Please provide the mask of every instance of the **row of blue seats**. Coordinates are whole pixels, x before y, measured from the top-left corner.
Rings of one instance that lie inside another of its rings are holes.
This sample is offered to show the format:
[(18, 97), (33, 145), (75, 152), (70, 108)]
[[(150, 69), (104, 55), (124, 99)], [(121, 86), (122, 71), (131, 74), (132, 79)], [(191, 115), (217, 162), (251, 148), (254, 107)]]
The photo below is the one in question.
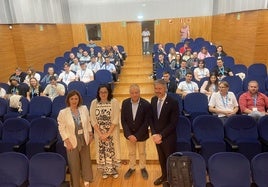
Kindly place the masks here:
[(31, 187), (44, 186), (63, 186), (67, 187), (70, 186), (69, 182), (65, 181), (66, 171), (66, 162), (64, 158), (60, 155), (56, 153), (49, 153), (49, 152), (37, 154), (30, 159), (29, 159), (24, 155), (20, 153), (16, 152), (6, 152), (4, 153), (0, 153), (0, 161), (1, 165), (0, 170), (0, 186), (4, 187), (9, 186), (27, 186)]
[(176, 149), (178, 151), (192, 151), (200, 153), (207, 162), (211, 155), (218, 152), (238, 152), (242, 154), (250, 160), (256, 155), (262, 152), (268, 152), (268, 116), (263, 116), (257, 123), (252, 117), (245, 115), (237, 115), (231, 116), (223, 123), (217, 116), (211, 115), (199, 115), (191, 121), (187, 117), (183, 116), (179, 116), (179, 121), (176, 127), (177, 138)]
[[(208, 161), (208, 165), (206, 167), (205, 161), (202, 156), (194, 152), (185, 152), (176, 152), (171, 156), (178, 156), (178, 157), (182, 155), (190, 157), (191, 161), (191, 172), (192, 176), (193, 186), (197, 187), (201, 187), (234, 186), (239, 187), (237, 186), (245, 187), (254, 186), (263, 187), (267, 186), (268, 170), (268, 153), (262, 153), (258, 154), (249, 161), (246, 157), (239, 153), (233, 152), (222, 152), (216, 153), (211, 156)], [(172, 178), (168, 177), (168, 181), (172, 184)], [(169, 161), (167, 160), (167, 166)]]

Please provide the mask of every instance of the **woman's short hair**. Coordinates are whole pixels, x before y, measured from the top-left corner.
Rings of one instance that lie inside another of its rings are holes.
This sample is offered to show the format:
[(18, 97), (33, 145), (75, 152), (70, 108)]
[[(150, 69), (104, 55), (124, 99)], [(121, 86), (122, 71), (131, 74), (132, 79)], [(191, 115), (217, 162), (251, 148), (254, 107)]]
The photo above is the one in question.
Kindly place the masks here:
[(81, 94), (76, 90), (73, 90), (69, 91), (66, 97), (65, 103), (67, 104), (65, 105), (69, 107), (70, 106), (70, 102), (69, 101), (70, 97), (75, 96), (73, 95), (77, 95), (79, 99), (78, 106), (77, 107), (81, 106), (83, 102)]

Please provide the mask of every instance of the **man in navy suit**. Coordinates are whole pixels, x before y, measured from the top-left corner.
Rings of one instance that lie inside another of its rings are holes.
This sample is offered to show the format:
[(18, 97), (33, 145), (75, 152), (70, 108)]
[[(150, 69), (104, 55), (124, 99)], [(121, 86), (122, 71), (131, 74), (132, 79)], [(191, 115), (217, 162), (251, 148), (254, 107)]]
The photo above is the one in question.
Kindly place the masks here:
[(166, 163), (168, 156), (176, 151), (176, 125), (178, 121), (179, 111), (178, 102), (171, 97), (167, 95), (167, 85), (165, 81), (160, 79), (155, 81), (154, 85), (155, 95), (151, 100), (152, 112), (152, 121), (150, 124), (150, 129), (151, 127), (153, 141), (155, 142), (158, 154), (160, 164), (162, 173), (161, 177), (160, 177), (154, 181), (154, 185), (159, 185), (163, 184), (163, 186), (170, 186), (167, 182), (167, 172)]
[(144, 99), (140, 97), (140, 87), (136, 84), (131, 85), (129, 90), (130, 94), (130, 98), (124, 100), (122, 104), (121, 113), (121, 121), (124, 133), (127, 140), (127, 144), (129, 151), (129, 158), (130, 160), (129, 165), (129, 169), (124, 176), (125, 179), (127, 179), (133, 174), (135, 170), (136, 158), (136, 148), (138, 149), (139, 155), (139, 166), (141, 170), (141, 173), (144, 179), (148, 179), (148, 173), (146, 169), (146, 154), (145, 150), (146, 146), (146, 141), (149, 137), (148, 127), (151, 115), (151, 106), (149, 102)]

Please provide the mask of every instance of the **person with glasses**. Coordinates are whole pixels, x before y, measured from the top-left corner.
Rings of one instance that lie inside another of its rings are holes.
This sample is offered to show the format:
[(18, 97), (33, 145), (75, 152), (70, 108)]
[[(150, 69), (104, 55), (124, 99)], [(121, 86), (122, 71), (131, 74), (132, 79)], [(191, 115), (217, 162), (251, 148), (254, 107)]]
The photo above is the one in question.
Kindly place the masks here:
[(208, 106), (209, 104), (209, 111), (218, 115), (219, 118), (224, 122), (230, 116), (235, 115), (238, 111), (238, 103), (236, 98), (233, 92), (228, 91), (229, 89), (229, 84), (225, 81), (221, 81), (223, 82), (220, 82), (218, 87), (219, 91), (215, 93), (213, 93), (211, 97)]
[(120, 164), (120, 154), (119, 123), (120, 111), (119, 102), (113, 97), (111, 88), (107, 85), (100, 85), (97, 92), (97, 98), (92, 101), (90, 108), (90, 115), (91, 123), (94, 129), (94, 133), (96, 149), (96, 160), (98, 168), (102, 170), (102, 178), (105, 179), (111, 176), (114, 178), (118, 178), (119, 174), (118, 173), (117, 168)]

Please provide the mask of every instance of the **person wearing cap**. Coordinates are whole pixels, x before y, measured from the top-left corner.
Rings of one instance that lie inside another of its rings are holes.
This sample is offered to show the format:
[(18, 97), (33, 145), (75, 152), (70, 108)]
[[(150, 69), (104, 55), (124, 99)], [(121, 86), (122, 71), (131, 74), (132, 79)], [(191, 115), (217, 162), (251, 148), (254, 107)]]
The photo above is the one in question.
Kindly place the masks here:
[(57, 78), (55, 76), (51, 76), (50, 79), (50, 84), (48, 84), (43, 92), (44, 95), (48, 97), (53, 101), (57, 96), (63, 96), (65, 93), (65, 88), (62, 84), (58, 83), (57, 82)]
[(10, 84), (12, 85), (10, 85), (8, 90), (7, 93), (9, 96), (14, 95), (20, 95), (26, 97), (27, 93), (27, 92), (29, 88), (27, 84), (20, 84), (19, 79), (20, 81), (19, 77), (15, 76), (12, 76), (10, 79)]
[(87, 68), (87, 64), (84, 62), (80, 62), (80, 71), (79, 69), (76, 73), (76, 81), (81, 81), (85, 83), (87, 83), (93, 80), (94, 80), (94, 75), (92, 71), (92, 70)]
[(91, 61), (92, 62), (88, 63), (87, 68), (94, 72), (95, 74), (100, 68), (100, 63), (98, 62), (97, 61), (96, 57), (94, 56), (91, 57)]

